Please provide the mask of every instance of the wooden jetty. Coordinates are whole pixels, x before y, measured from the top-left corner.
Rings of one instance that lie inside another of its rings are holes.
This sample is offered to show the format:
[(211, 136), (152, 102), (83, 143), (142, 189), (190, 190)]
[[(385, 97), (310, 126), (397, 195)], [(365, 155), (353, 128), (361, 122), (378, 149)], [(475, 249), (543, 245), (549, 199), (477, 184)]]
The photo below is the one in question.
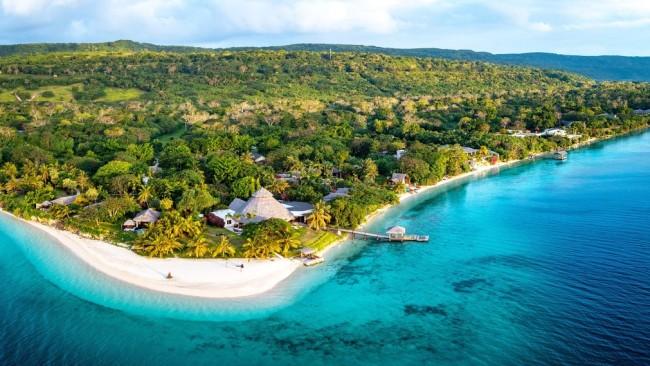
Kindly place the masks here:
[(385, 235), (355, 230), (339, 229), (331, 229), (334, 231), (341, 233), (347, 233), (351, 235), (353, 239), (372, 240), (378, 241), (397, 242), (403, 243), (406, 242), (429, 242), (429, 235), (407, 235), (404, 227), (396, 226), (388, 230)]

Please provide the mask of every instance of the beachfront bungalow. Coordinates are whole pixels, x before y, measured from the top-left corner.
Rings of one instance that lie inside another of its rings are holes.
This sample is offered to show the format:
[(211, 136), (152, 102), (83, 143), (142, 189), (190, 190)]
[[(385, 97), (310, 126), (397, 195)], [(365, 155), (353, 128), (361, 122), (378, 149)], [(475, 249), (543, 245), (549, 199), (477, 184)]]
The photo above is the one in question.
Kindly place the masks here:
[(55, 205), (66, 206), (73, 204), (76, 200), (78, 196), (78, 194), (74, 195), (61, 197), (50, 201), (45, 201), (39, 204), (36, 204), (36, 208), (39, 209), (48, 209)]
[(326, 202), (330, 202), (338, 198), (345, 197), (349, 196), (349, 193), (351, 188), (345, 187), (343, 188), (338, 188), (333, 192), (331, 192), (325, 196), (324, 196), (323, 200)]
[(132, 220), (135, 224), (137, 228), (141, 228), (153, 224), (158, 221), (161, 215), (160, 212), (150, 208), (142, 211), (135, 216)]
[(308, 216), (313, 212), (314, 206), (310, 203), (306, 202), (292, 201), (279, 201), (283, 206), (288, 209), (294, 218), (294, 221), (304, 223), (307, 216)]
[(404, 227), (400, 226), (392, 226), (386, 233), (390, 241), (403, 241), (406, 233), (406, 229)]
[(568, 154), (567, 152), (562, 150), (563, 151), (558, 151), (553, 154), (553, 159), (558, 160), (567, 160), (568, 156)]
[(238, 224), (236, 217), (237, 215), (235, 211), (229, 208), (215, 211), (208, 213), (206, 217), (207, 221), (210, 225), (216, 226), (221, 228), (225, 228), (232, 231)]
[(137, 229), (137, 225), (134, 220), (130, 219), (124, 222), (122, 226), (123, 231), (133, 231)]
[(390, 179), (390, 180), (394, 185), (401, 184), (410, 185), (410, 179), (408, 175), (403, 173), (393, 173)]

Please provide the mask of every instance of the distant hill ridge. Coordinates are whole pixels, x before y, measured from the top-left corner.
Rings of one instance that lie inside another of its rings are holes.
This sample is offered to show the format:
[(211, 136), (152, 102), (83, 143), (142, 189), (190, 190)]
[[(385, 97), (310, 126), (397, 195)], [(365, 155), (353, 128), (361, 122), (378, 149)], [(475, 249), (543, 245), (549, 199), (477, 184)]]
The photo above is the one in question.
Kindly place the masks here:
[[(328, 44), (295, 44), (291, 45), (266, 47), (238, 47), (225, 49), (231, 51), (260, 49), (275, 50), (302, 51), (312, 51), (323, 52), (331, 50), (335, 52), (354, 52), (379, 53), (396, 56), (431, 57), (458, 60), (481, 61), (502, 64), (518, 65), (561, 70), (577, 73), (599, 80), (634, 81), (650, 81), (650, 57), (606, 56), (579, 56), (548, 53), (496, 54), (485, 52), (479, 52), (468, 50), (454, 50), (434, 48), (417, 48), (409, 49), (387, 48), (371, 46)], [(115, 42), (95, 43), (49, 43), (6, 45), (0, 45), (0, 56), (4, 56), (56, 52), (127, 51), (207, 52), (216, 50), (206, 48), (183, 46), (164, 46), (146, 43), (142, 43), (126, 40), (120, 40)]]

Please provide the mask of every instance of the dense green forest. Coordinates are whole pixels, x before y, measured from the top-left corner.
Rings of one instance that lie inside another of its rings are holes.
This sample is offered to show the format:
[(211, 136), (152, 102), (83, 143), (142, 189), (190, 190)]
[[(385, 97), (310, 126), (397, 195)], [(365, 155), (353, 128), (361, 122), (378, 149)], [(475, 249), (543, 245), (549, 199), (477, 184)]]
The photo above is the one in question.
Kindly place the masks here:
[(308, 44), (291, 45), (274, 47), (269, 47), (265, 49), (282, 49), (290, 51), (317, 51), (322, 52), (330, 50), (341, 52), (354, 52), (379, 53), (396, 56), (429, 57), (456, 60), (479, 61), (510, 65), (518, 65), (560, 70), (577, 73), (598, 80), (623, 81), (650, 81), (650, 57), (636, 57), (608, 55), (602, 56), (584, 56), (537, 52), (516, 54), (494, 54), (486, 52), (479, 52), (468, 50), (454, 50), (434, 48), (427, 48), (405, 49), (350, 45)]
[[(604, 56), (587, 56), (565, 55), (550, 53), (494, 54), (486, 52), (477, 52), (469, 50), (455, 50), (432, 48), (401, 49), (370, 46), (329, 44), (295, 44), (291, 45), (257, 48), (250, 47), (242, 48), (232, 48), (227, 50), (273, 50), (325, 52), (331, 49), (335, 52), (348, 52), (377, 53), (395, 56), (427, 57), (456, 60), (489, 62), (499, 64), (528, 66), (573, 72), (598, 80), (625, 81), (650, 81), (650, 57)], [(23, 55), (51, 52), (107, 51), (114, 52), (118, 51), (191, 52), (207, 52), (211, 50), (194, 47), (178, 46), (164, 46), (123, 40), (114, 42), (98, 43), (25, 44), (11, 45), (0, 45), (0, 56)]]
[[(486, 158), (491, 150), (503, 160), (521, 159), (533, 154), (567, 147), (591, 137), (609, 136), (648, 126), (649, 117), (637, 110), (650, 109), (650, 85), (642, 83), (600, 82), (565, 72), (479, 62), (393, 56), (375, 53), (287, 51), (281, 50), (209, 51), (133, 48), (128, 43), (107, 47), (59, 48), (36, 47), (28, 53), (0, 57), (0, 200), (4, 208), (22, 216), (56, 220), (66, 228), (102, 238), (135, 244), (134, 249), (152, 255), (243, 255), (262, 258), (279, 251), (260, 244), (266, 239), (284, 252), (295, 247), (292, 228), (271, 220), (266, 228), (254, 226), (241, 237), (230, 236), (234, 249), (204, 226), (196, 215), (227, 206), (233, 198), (246, 199), (262, 185), (280, 198), (315, 203), (331, 226), (355, 227), (372, 211), (395, 200), (406, 187), (387, 182), (392, 173), (406, 173), (416, 185), (430, 184), (470, 170), (474, 160)], [(147, 206), (163, 212), (163, 219), (142, 237), (120, 231), (121, 222)], [(513, 136), (510, 131), (540, 131), (562, 125), (573, 137)], [(79, 193), (73, 205), (44, 210), (35, 209), (40, 202)], [(349, 196), (338, 198), (325, 206), (318, 202), (339, 186), (352, 188)], [(479, 156), (469, 156), (461, 146), (476, 148)], [(257, 153), (266, 156), (264, 164), (254, 161)], [(322, 240), (316, 232), (298, 234)], [(407, 150), (399, 160), (394, 154), (399, 150)], [(276, 179), (281, 172), (292, 179)]]

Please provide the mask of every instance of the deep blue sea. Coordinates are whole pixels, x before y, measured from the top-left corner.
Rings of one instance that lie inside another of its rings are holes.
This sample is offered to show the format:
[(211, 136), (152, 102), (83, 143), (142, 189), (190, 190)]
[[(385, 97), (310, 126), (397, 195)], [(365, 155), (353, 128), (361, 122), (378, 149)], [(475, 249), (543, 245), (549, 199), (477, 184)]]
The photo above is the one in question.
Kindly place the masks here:
[(0, 214), (0, 365), (288, 365), (292, 364), (327, 365), (650, 365), (650, 132), (605, 142), (570, 153), (568, 161), (541, 160), (491, 174), (485, 179), (474, 178), (423, 195), (385, 213), (369, 226), (376, 232), (399, 223), (411, 232), (431, 235), (430, 243), (404, 245), (351, 242), (337, 248), (321, 268), (302, 270), (268, 295), (234, 301), (200, 300), (162, 295), (124, 285), (91, 270), (42, 234), (6, 216)]

